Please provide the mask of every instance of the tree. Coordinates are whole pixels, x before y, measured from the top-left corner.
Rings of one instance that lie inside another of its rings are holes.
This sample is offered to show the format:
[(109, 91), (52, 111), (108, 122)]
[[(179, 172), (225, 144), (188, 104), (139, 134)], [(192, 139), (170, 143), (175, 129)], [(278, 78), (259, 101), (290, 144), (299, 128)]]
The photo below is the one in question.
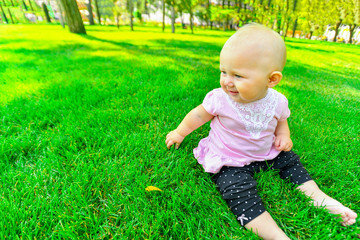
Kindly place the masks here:
[(334, 8), (331, 8), (331, 4), (328, 2), (332, 0), (301, 0), (301, 7), (302, 5), (301, 11), (297, 14), (299, 14), (299, 18), (303, 18), (301, 26), (303, 30), (309, 32), (309, 38), (311, 39), (312, 36), (314, 32), (330, 22), (331, 22), (328, 11), (329, 12)]
[(119, 25), (119, 21), (121, 10), (121, 4), (120, 0), (114, 0), (114, 5), (115, 19), (118, 30), (120, 26)]
[(114, 12), (113, 10), (115, 5), (114, 4), (113, 0), (97, 0), (99, 12), (99, 16), (100, 14), (103, 18), (103, 20), (106, 20), (108, 18), (112, 18), (114, 14)]
[(171, 25), (172, 33), (175, 33), (175, 14), (176, 16), (175, 11), (175, 3), (173, 3), (170, 5), (171, 9)]
[(98, 19), (98, 24), (101, 25), (101, 16), (99, 7), (98, 0), (94, 0), (95, 7), (96, 11), (96, 15)]
[(8, 10), (8, 11), (10, 19), (13, 25), (15, 23), (13, 17), (12, 18), (12, 14), (9, 7)]
[(333, 15), (337, 18), (336, 20), (335, 31), (335, 35), (333, 41), (336, 41), (338, 36), (339, 28), (343, 22), (343, 21), (347, 16), (348, 13), (346, 7), (343, 6), (343, 4), (347, 4), (345, 0), (333, 0), (333, 4), (337, 4), (334, 12), (335, 14)]
[(127, 8), (130, 15), (130, 25), (131, 31), (135, 30), (133, 28), (133, 18), (134, 18), (133, 14), (134, 8), (134, 4), (133, 0), (127, 0)]
[(51, 23), (51, 21), (48, 9), (44, 1), (42, 4), (42, 5), (45, 16), (48, 23)]
[(177, 15), (176, 13), (176, 9), (179, 9), (179, 4), (180, 4), (179, 0), (166, 0), (166, 5), (170, 8), (171, 16), (170, 14), (171, 21), (171, 25), (172, 33), (175, 33), (175, 19)]
[(192, 35), (194, 33), (193, 29), (194, 23), (193, 25), (194, 17), (194, 10), (195, 8), (198, 4), (198, 0), (181, 0), (181, 4), (183, 5), (185, 10), (189, 13), (190, 16), (189, 17), (191, 31)]
[(4, 11), (1, 4), (0, 5), (0, 9), (4, 20), (8, 25), (8, 20)]
[(88, 4), (85, 5), (87, 5), (88, 13), (89, 13), (88, 17), (89, 21), (89, 25), (95, 25), (94, 21), (92, 8), (91, 1), (92, 0), (88, 0)]
[(297, 12), (298, 2), (299, 2), (298, 0), (294, 0), (293, 7), (293, 13), (295, 17), (295, 19), (293, 27), (292, 37), (294, 38), (295, 36), (295, 31), (296, 33), (298, 19)]
[(360, 0), (350, 0), (343, 6), (344, 10), (349, 14), (345, 14), (343, 23), (349, 25), (349, 43), (352, 43), (352, 39), (354, 32), (356, 28), (359, 24), (360, 20)]
[(141, 0), (126, 0), (126, 8), (130, 16), (129, 15), (130, 19), (130, 27), (132, 32), (134, 30), (133, 26), (134, 16), (134, 9), (135, 5), (138, 7), (140, 7), (141, 3)]
[(354, 7), (353, 12), (354, 10), (353, 17), (353, 24), (350, 24), (350, 41), (348, 42), (352, 43), (352, 39), (354, 32), (356, 28), (356, 27), (360, 25), (360, 0), (354, 0)]
[(165, 0), (162, 0), (162, 30), (164, 33), (165, 27)]
[(77, 5), (76, 0), (60, 0), (63, 7), (67, 23), (69, 27), (70, 32), (75, 33), (86, 34), (86, 32), (80, 13)]
[(61, 4), (60, 0), (56, 0), (56, 3), (59, 11), (60, 21), (61, 24), (64, 29), (65, 27), (65, 22), (63, 18), (63, 8)]
[[(145, 8), (146, 10), (144, 0), (114, 0), (113, 5), (115, 8), (116, 21), (119, 28), (119, 20), (120, 14), (122, 14), (127, 17), (129, 17), (130, 27), (131, 31), (134, 31), (134, 17), (136, 17), (141, 21), (142, 17), (141, 18), (141, 13)], [(136, 15), (134, 16), (134, 11)]]
[(290, 19), (291, 19), (290, 14), (290, 0), (286, 0), (283, 4), (282, 25), (283, 26), (279, 29), (283, 31), (283, 36), (284, 40), (285, 40), (287, 33), (289, 25)]
[(31, 11), (35, 11), (34, 10), (32, 6), (31, 0), (27, 1), (29, 2), (29, 4)]

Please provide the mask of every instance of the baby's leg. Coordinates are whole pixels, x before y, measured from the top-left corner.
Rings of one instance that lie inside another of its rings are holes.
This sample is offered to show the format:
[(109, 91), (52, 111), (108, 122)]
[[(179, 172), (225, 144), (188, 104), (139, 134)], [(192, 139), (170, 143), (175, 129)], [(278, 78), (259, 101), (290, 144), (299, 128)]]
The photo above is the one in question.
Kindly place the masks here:
[(236, 168), (234, 167), (225, 167), (220, 170), (220, 172), (213, 176), (213, 179), (223, 197), (241, 225), (258, 235), (262, 238), (267, 240), (274, 239), (289, 239), (281, 229), (277, 225), (268, 212), (264, 208), (261, 198), (257, 195), (256, 182), (253, 178), (253, 172), (251, 167)]
[(341, 203), (327, 195), (319, 189), (318, 185), (312, 180), (311, 180), (297, 187), (299, 190), (305, 193), (305, 195), (309, 196), (313, 201), (314, 206), (318, 206), (325, 207), (330, 213), (340, 215), (340, 216), (342, 220), (342, 225), (346, 226), (354, 224), (356, 221), (357, 215), (355, 212), (348, 208), (342, 205)]
[(301, 190), (303, 192), (312, 199), (315, 206), (322, 206), (329, 210), (330, 213), (337, 214), (341, 215), (343, 225), (350, 225), (355, 223), (355, 219), (357, 218), (357, 214), (334, 199), (330, 197), (320, 190), (316, 183), (313, 181), (308, 173), (301, 163), (298, 155), (297, 155), (292, 151), (287, 152), (281, 152), (275, 160), (273, 168), (280, 170), (280, 176), (285, 179), (286, 178), (290, 179), (294, 184), (298, 185), (297, 189)]
[(245, 225), (245, 228), (251, 231), (256, 234), (260, 237), (265, 240), (286, 240), (290, 239), (285, 234), (278, 226), (271, 216), (268, 212), (264, 212), (264, 213), (255, 218), (254, 220)]

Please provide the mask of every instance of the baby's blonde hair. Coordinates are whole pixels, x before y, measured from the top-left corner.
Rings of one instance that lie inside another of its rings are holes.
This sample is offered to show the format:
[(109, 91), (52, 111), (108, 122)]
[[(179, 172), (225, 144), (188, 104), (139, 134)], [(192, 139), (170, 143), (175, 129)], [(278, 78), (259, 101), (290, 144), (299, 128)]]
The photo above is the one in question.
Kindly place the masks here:
[(232, 35), (224, 45), (223, 49), (229, 47), (228, 45), (234, 46), (240, 44), (247, 44), (252, 47), (255, 52), (255, 47), (262, 50), (259, 51), (267, 52), (271, 57), (271, 65), (272, 71), (282, 71), (285, 65), (286, 61), (286, 49), (285, 44), (283, 40), (279, 34), (271, 29), (257, 23), (251, 23), (245, 25), (239, 29), (236, 33)]

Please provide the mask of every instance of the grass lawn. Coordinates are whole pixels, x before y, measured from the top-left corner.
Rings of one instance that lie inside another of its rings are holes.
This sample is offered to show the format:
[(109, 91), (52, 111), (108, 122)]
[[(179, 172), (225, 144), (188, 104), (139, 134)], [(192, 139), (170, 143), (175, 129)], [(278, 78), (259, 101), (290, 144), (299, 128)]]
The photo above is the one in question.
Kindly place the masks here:
[[(193, 36), (188, 30), (177, 29), (177, 33), (162, 32), (160, 28), (138, 27), (131, 33), (128, 27), (87, 27), (88, 36), (72, 34), (56, 25), (0, 25), (0, 237), (31, 239), (55, 238), (72, 239), (257, 239), (254, 235), (241, 228), (207, 175), (197, 163), (191, 151), (209, 131), (209, 124), (205, 125), (187, 137), (179, 150), (167, 150), (164, 143), (166, 134), (177, 126), (188, 111), (201, 103), (207, 92), (219, 86), (219, 51), (231, 32), (197, 30)], [(324, 191), (360, 214), (360, 113), (360, 46), (305, 40), (287, 39), (288, 62), (284, 73), (285, 77), (276, 89), (287, 96), (292, 113), (289, 121), (295, 150), (302, 158), (303, 164)], [(291, 239), (353, 239), (360, 230), (360, 223), (343, 228), (338, 220), (324, 210), (312, 207), (308, 199), (280, 179), (275, 172), (266, 172), (257, 176), (260, 193), (271, 215)], [(163, 191), (145, 191), (148, 186), (157, 187)]]

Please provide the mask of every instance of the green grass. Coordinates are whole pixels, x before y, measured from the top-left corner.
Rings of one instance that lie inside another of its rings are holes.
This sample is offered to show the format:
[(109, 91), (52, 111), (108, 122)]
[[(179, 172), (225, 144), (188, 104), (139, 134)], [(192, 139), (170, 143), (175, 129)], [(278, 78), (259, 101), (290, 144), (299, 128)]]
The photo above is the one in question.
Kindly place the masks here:
[[(205, 125), (187, 137), (179, 150), (167, 150), (164, 143), (167, 132), (175, 128), (189, 110), (201, 103), (206, 93), (219, 86), (218, 55), (223, 44), (232, 32), (196, 30), (195, 36), (178, 28), (176, 34), (162, 33), (160, 28), (137, 27), (135, 32), (128, 31), (128, 27), (87, 27), (88, 36), (71, 34), (60, 26), (46, 25), (1, 25), (0, 33), (0, 236), (10, 239), (22, 238), (91, 239), (258, 239), (250, 233), (242, 229), (221, 198), (212, 182), (193, 157), (192, 150), (208, 132), (209, 124)], [(360, 214), (360, 159), (360, 79), (360, 47), (356, 46), (314, 41), (287, 39), (288, 61), (284, 79), (276, 89), (288, 97), (292, 113), (289, 121), (296, 152), (300, 155), (305, 166), (323, 190)], [(359, 231), (359, 223), (347, 228), (340, 226), (339, 221), (322, 209), (311, 208), (309, 200), (280, 179), (274, 171), (257, 175), (262, 198), (274, 218), (291, 239), (353, 239)], [(146, 186), (156, 186), (163, 191), (146, 192)]]

